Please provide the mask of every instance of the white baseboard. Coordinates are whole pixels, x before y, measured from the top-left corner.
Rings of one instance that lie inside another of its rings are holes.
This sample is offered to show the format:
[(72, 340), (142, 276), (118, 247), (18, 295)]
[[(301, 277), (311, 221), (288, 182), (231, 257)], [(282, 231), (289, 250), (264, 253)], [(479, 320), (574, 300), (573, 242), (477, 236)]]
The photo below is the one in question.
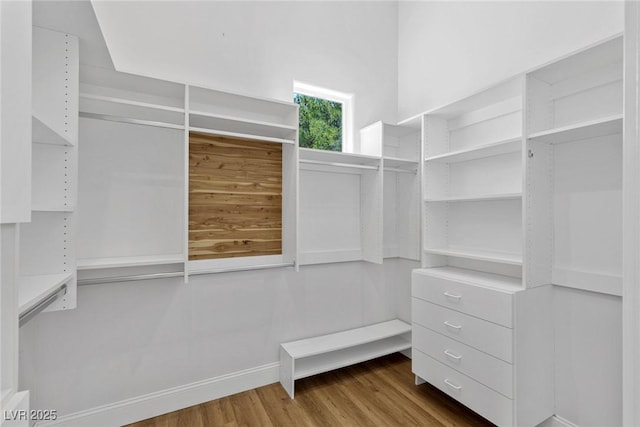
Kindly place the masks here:
[(554, 415), (542, 423), (537, 426), (538, 427), (578, 427), (577, 425), (559, 416), (555, 415)]
[(120, 426), (160, 415), (244, 391), (278, 382), (279, 378), (279, 362), (269, 364), (165, 390), (141, 396), (63, 416), (54, 421), (37, 423), (38, 427), (52, 426), (79, 427), (103, 427)]

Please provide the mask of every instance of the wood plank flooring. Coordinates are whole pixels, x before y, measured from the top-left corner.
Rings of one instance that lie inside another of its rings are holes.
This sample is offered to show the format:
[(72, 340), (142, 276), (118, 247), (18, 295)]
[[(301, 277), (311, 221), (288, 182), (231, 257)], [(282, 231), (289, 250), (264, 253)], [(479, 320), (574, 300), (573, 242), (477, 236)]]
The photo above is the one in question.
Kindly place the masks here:
[(297, 381), (295, 401), (290, 399), (279, 383), (274, 384), (205, 403), (133, 424), (128, 427), (161, 427), (258, 426), (435, 426), (489, 426), (493, 425), (428, 384), (414, 386), (414, 376), (411, 372), (411, 360), (399, 354), (394, 354), (386, 357)]

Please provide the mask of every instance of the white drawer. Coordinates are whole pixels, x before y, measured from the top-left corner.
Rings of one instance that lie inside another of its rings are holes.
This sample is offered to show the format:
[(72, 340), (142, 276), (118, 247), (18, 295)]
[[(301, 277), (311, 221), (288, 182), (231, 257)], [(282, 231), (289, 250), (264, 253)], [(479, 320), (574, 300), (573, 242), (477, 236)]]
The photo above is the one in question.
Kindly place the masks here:
[(412, 274), (412, 296), (446, 307), (509, 327), (513, 325), (512, 315), (513, 311), (512, 293), (504, 291), (430, 275), (424, 270), (414, 270)]
[(472, 378), (509, 398), (513, 398), (513, 366), (508, 363), (461, 343), (416, 324), (412, 328), (413, 347), (440, 362)]
[(412, 316), (413, 322), (496, 357), (513, 364), (512, 335), (512, 329), (433, 304), (417, 298), (412, 298)]
[(513, 426), (513, 401), (470, 378), (444, 365), (419, 351), (413, 351), (412, 358), (412, 370), (417, 375), (453, 398), (499, 426)]

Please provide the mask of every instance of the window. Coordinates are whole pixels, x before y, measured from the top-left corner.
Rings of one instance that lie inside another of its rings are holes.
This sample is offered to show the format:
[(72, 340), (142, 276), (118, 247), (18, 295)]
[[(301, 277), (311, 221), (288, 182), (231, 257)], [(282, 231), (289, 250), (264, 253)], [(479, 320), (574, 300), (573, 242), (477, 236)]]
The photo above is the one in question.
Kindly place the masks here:
[(299, 130), (299, 143), (300, 147), (334, 151), (342, 151), (349, 152), (353, 151), (352, 142), (352, 95), (318, 87), (299, 82), (294, 82), (294, 102), (300, 105)]

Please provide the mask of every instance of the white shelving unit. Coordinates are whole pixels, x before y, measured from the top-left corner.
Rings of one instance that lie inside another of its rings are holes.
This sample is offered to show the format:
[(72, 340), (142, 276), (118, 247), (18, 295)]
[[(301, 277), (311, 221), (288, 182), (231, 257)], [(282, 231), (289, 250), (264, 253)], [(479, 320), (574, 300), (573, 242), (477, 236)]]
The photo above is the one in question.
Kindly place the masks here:
[(77, 187), (78, 93), (79, 42), (77, 37), (40, 28), (33, 27), (33, 75), (32, 164), (31, 193), (32, 205), (31, 222), (18, 225), (19, 250), (18, 267), (19, 313), (22, 319), (42, 310), (49, 311), (76, 308), (75, 242), (76, 202)]
[[(184, 157), (188, 159), (188, 132), (196, 132), (242, 139), (268, 142), (282, 144), (282, 254), (274, 255), (187, 261), (186, 274), (198, 274), (247, 269), (279, 267), (298, 267), (298, 149), (297, 145), (298, 129), (298, 105), (293, 103), (260, 98), (194, 86), (187, 86), (188, 95), (187, 104), (188, 124), (185, 138), (187, 150)], [(188, 194), (189, 177), (185, 175), (185, 194)], [(188, 227), (184, 233), (188, 237)], [(185, 248), (189, 244), (185, 239)]]
[(527, 286), (536, 286), (548, 283), (620, 296), (622, 292), (622, 146), (623, 47), (622, 37), (617, 37), (533, 71), (527, 75), (527, 96), (529, 100), (526, 116), (527, 152), (526, 178), (528, 189), (524, 204), (530, 213), (526, 232), (531, 242), (525, 256), (525, 281)]
[(382, 263), (382, 159), (376, 156), (299, 148), (300, 177), (300, 265), (363, 260), (376, 263)]
[(104, 276), (111, 276), (110, 270), (126, 267), (140, 267), (142, 273), (150, 273), (167, 264), (185, 263), (183, 244), (185, 216), (184, 201), (184, 173), (185, 85), (83, 65), (80, 72), (80, 133), (82, 161), (79, 170), (78, 208), (81, 213), (78, 226), (78, 267), (84, 279), (88, 274), (87, 270), (104, 270)]
[(280, 353), (280, 382), (293, 400), (295, 380), (336, 369), (408, 349), (411, 345), (407, 337), (411, 330), (411, 325), (397, 319), (380, 323), (336, 333), (281, 344)]
[[(189, 275), (270, 266), (291, 266), (297, 262), (297, 191), (298, 181), (297, 130), (298, 108), (296, 104), (247, 96), (83, 65), (80, 72), (80, 134), (83, 161), (80, 165), (78, 209), (82, 214), (79, 221), (78, 268), (81, 272), (81, 279), (89, 282), (156, 277), (173, 277), (178, 269), (183, 272), (186, 281)], [(189, 132), (197, 132), (230, 137), (279, 143), (283, 145), (283, 254), (275, 257), (249, 257), (242, 259), (188, 261), (189, 175)]]
[(504, 265), (517, 267), (522, 265), (522, 127), (522, 78), (516, 78), (450, 105), (430, 111), (423, 116), (424, 154), (423, 196), (424, 202), (423, 245), (424, 249), (423, 266), (434, 267), (450, 265), (467, 266), (464, 262), (473, 261), (473, 269), (520, 275), (519, 269), (504, 269)]
[(423, 115), (424, 155), (424, 269), (414, 270), (412, 285), (413, 367), (418, 382), (426, 381), (498, 425), (537, 425), (553, 414), (554, 367), (558, 312), (553, 302), (553, 285), (579, 289), (580, 294), (564, 290), (565, 297), (579, 305), (585, 294), (594, 299), (622, 296), (622, 58), (622, 37), (616, 37), (534, 70), (522, 76)]
[(394, 258), (399, 257), (414, 260), (420, 260), (420, 217), (421, 207), (419, 202), (421, 193), (420, 188), (421, 169), (420, 165), (421, 151), (421, 132), (419, 124), (415, 125), (392, 125), (382, 122), (377, 122), (360, 130), (361, 136), (361, 151), (368, 153), (373, 153), (382, 156), (383, 184), (383, 258)]

